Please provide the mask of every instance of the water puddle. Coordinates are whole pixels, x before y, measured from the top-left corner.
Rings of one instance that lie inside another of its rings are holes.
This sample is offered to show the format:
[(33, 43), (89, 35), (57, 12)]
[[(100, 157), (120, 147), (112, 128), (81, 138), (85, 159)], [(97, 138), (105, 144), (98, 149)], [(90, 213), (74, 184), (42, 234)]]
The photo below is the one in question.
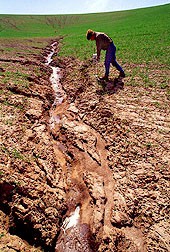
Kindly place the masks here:
[(66, 217), (63, 223), (62, 228), (64, 232), (69, 228), (74, 227), (79, 223), (80, 215), (80, 208), (81, 207), (77, 206), (74, 212), (68, 217)]

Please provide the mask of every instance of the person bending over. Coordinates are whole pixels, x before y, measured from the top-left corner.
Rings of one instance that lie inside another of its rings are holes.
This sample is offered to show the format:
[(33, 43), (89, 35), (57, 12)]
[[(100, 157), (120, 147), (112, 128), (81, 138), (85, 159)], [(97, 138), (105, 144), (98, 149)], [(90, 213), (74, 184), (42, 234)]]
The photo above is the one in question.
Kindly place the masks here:
[(116, 47), (114, 44), (112, 39), (107, 35), (105, 33), (99, 32), (94, 31), (90, 29), (88, 29), (86, 35), (87, 39), (90, 40), (94, 40), (96, 41), (97, 55), (97, 61), (100, 61), (100, 56), (101, 50), (106, 50), (105, 61), (104, 63), (105, 67), (105, 75), (101, 78), (99, 79), (104, 80), (108, 80), (110, 68), (110, 64), (112, 63), (112, 65), (116, 67), (116, 69), (120, 72), (119, 76), (124, 78), (125, 76), (124, 70), (122, 68), (118, 63), (116, 60)]

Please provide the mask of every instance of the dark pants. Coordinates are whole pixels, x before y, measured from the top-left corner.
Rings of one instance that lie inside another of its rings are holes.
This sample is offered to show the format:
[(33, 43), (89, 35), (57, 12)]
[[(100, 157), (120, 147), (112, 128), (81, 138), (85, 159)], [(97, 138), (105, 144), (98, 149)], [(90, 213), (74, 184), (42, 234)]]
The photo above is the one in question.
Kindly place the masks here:
[(104, 62), (105, 68), (105, 75), (108, 76), (109, 76), (110, 64), (112, 63), (113, 66), (116, 67), (117, 70), (121, 72), (124, 72), (122, 68), (118, 63), (116, 60), (116, 48), (114, 44), (113, 45), (113, 41), (112, 44), (111, 42), (106, 52), (105, 59), (105, 64)]

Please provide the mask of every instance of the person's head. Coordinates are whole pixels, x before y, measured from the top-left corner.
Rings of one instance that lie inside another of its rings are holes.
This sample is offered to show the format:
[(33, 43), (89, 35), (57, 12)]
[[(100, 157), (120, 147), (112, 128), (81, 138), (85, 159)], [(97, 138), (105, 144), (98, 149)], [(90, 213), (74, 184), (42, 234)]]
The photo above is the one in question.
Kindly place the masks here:
[(93, 30), (89, 29), (88, 28), (86, 35), (87, 39), (90, 40), (95, 40), (95, 32)]

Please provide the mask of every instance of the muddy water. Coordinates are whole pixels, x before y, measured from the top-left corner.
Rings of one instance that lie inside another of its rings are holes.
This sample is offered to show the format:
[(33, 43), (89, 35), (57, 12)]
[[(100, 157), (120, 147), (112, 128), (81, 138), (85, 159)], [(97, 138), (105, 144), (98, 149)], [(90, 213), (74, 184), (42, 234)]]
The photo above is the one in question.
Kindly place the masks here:
[(52, 69), (52, 73), (50, 77), (50, 81), (52, 85), (55, 95), (55, 99), (50, 112), (51, 112), (50, 117), (50, 127), (53, 128), (55, 124), (59, 124), (60, 120), (60, 117), (55, 115), (54, 114), (54, 108), (62, 103), (66, 95), (63, 89), (62, 88), (60, 81), (60, 68), (58, 67), (50, 66), (51, 61), (52, 63), (52, 58), (55, 52), (56, 46), (57, 46), (57, 42), (55, 42), (51, 44), (51, 49), (47, 57), (46, 58), (46, 65), (51, 67), (50, 68)]

